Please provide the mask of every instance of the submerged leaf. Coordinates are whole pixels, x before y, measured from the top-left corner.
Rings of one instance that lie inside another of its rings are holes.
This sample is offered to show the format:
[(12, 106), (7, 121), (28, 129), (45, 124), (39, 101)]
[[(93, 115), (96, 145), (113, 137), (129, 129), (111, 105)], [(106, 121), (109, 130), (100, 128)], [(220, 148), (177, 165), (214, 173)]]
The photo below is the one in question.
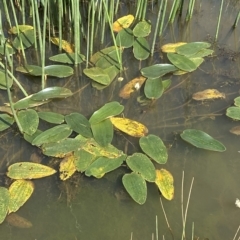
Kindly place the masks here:
[(226, 148), (222, 143), (211, 137), (211, 136), (204, 132), (199, 130), (193, 129), (186, 129), (188, 130), (184, 130), (182, 134), (180, 134), (181, 138), (191, 144), (198, 148), (200, 148), (208, 150), (222, 152), (226, 150)]
[(56, 174), (56, 170), (44, 165), (36, 163), (26, 162), (19, 162), (9, 166), (8, 169), (7, 176), (13, 179), (36, 179), (46, 177), (54, 174), (55, 172)]
[[(7, 89), (7, 85), (6, 81), (5, 72), (0, 70), (0, 89), (6, 90)], [(9, 75), (7, 79), (8, 79), (9, 88), (11, 88), (13, 83), (13, 80)]]
[(145, 136), (148, 132), (148, 131), (147, 127), (140, 123), (136, 121), (126, 118), (115, 117), (111, 117), (110, 119), (115, 128), (116, 128), (125, 133), (131, 136), (136, 137), (140, 137)]
[(155, 182), (159, 189), (162, 195), (168, 200), (172, 200), (174, 196), (174, 186), (173, 184), (174, 180), (172, 174), (168, 171), (164, 169), (159, 169), (161, 170), (156, 170), (156, 178)]
[(139, 174), (132, 172), (134, 173), (129, 174), (125, 174), (122, 179), (123, 184), (125, 188), (134, 201), (138, 202), (137, 203), (142, 205), (143, 204), (146, 202), (147, 194), (147, 187), (146, 182)]
[(131, 93), (132, 93), (138, 90), (142, 86), (146, 79), (145, 77), (141, 76), (136, 78), (135, 78), (123, 86), (121, 90), (120, 91), (119, 96), (125, 99), (131, 98), (130, 97)]
[(15, 213), (10, 213), (12, 214), (9, 214), (6, 218), (7, 223), (12, 226), (19, 228), (31, 228), (33, 226), (31, 222), (25, 218), (22, 217)]
[(25, 180), (17, 180), (13, 182), (9, 188), (10, 199), (9, 204), (9, 213), (14, 212), (16, 212), (20, 207), (24, 205), (25, 202), (29, 199), (33, 192), (34, 188), (33, 182)]
[(84, 74), (93, 80), (101, 84), (105, 85), (109, 85), (111, 81), (109, 76), (108, 74), (104, 72), (104, 70), (98, 67), (94, 67), (86, 69), (83, 70)]
[(144, 92), (147, 98), (152, 99), (157, 99), (161, 97), (164, 91), (163, 83), (161, 78), (152, 78), (154, 79), (148, 78), (146, 81), (144, 88)]
[(205, 100), (210, 99), (225, 98), (225, 94), (218, 91), (219, 90), (213, 89), (206, 89), (206, 90), (195, 93), (194, 93), (192, 97), (194, 100), (201, 101)]

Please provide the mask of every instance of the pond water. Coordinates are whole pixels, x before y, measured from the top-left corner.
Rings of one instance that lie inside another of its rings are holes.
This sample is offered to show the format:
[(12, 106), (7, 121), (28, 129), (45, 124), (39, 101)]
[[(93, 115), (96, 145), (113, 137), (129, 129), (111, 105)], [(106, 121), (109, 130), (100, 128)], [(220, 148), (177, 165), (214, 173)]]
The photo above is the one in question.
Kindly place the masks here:
[[(225, 115), (227, 107), (231, 106), (235, 97), (239, 96), (240, 82), (240, 52), (240, 31), (239, 26), (233, 31), (231, 27), (240, 8), (240, 1), (225, 1), (219, 33), (218, 40), (214, 47), (215, 52), (213, 56), (205, 58), (205, 62), (195, 72), (185, 75), (172, 77), (172, 84), (169, 90), (158, 100), (150, 106), (142, 106), (136, 101), (141, 92), (136, 93), (128, 100), (122, 100), (118, 95), (120, 89), (128, 81), (140, 75), (139, 62), (135, 60), (130, 50), (126, 50), (124, 64), (127, 68), (121, 76), (125, 77), (123, 82), (115, 82), (108, 88), (100, 92), (92, 88), (88, 80), (81, 73), (60, 81), (52, 78), (48, 79), (48, 86), (61, 85), (69, 88), (77, 92), (73, 97), (44, 105), (43, 110), (50, 110), (65, 114), (77, 111), (88, 117), (96, 110), (109, 101), (118, 101), (125, 106), (124, 116), (141, 122), (147, 126), (150, 133), (160, 136), (168, 148), (169, 159), (164, 168), (171, 172), (174, 178), (175, 194), (173, 201), (162, 200), (164, 207), (172, 232), (168, 228), (160, 203), (160, 195), (156, 187), (152, 184), (148, 184), (148, 195), (146, 203), (141, 206), (136, 203), (125, 193), (121, 183), (121, 178), (126, 169), (124, 168), (111, 172), (101, 179), (88, 178), (80, 174), (75, 174), (73, 178), (65, 182), (60, 181), (57, 175), (52, 177), (34, 181), (35, 190), (32, 196), (24, 206), (17, 213), (30, 221), (33, 226), (28, 229), (21, 229), (10, 225), (6, 222), (0, 225), (1, 239), (10, 240), (66, 240), (93, 239), (118, 240), (129, 239), (140, 240), (152, 239), (152, 234), (156, 232), (156, 215), (159, 219), (157, 223), (159, 238), (170, 239), (180, 239), (182, 234), (181, 190), (182, 178), (184, 171), (184, 189), (183, 193), (185, 209), (192, 179), (194, 178), (187, 218), (186, 233), (186, 238), (191, 239), (192, 226), (194, 222), (194, 233), (195, 239), (233, 239), (240, 222), (240, 210), (235, 205), (236, 198), (240, 198), (239, 184), (240, 182), (239, 137), (229, 132), (232, 127), (239, 125), (238, 121), (233, 121)], [(183, 41), (191, 42), (196, 41), (206, 41), (213, 42), (216, 30), (217, 21), (221, 0), (203, 0), (197, 1), (192, 20), (188, 24), (184, 20), (184, 16), (166, 29), (163, 37), (156, 46), (156, 51), (152, 59), (141, 62), (141, 68), (156, 63), (168, 61), (160, 50), (160, 46), (164, 43)], [(1, 175), (6, 172), (7, 166), (18, 161), (27, 161), (31, 159), (55, 166), (54, 161), (44, 156), (35, 148), (26, 143), (15, 128), (1, 132)], [(182, 140), (179, 135), (186, 128), (195, 128), (206, 132), (223, 143), (228, 150), (222, 153), (208, 151), (195, 148)], [(140, 151), (138, 140), (116, 132), (114, 140), (114, 145), (128, 154)], [(195, 101), (191, 98), (193, 93), (209, 88), (214, 88), (226, 94), (226, 98), (207, 101)], [(39, 79), (23, 77), (24, 86), (29, 91), (39, 91)], [(148, 18), (155, 24), (157, 15), (157, 6), (152, 10), (149, 4)], [(123, 5), (118, 16), (126, 14), (128, 8)], [(1, 185), (6, 184), (6, 178), (1, 176)], [(7, 97), (2, 93), (2, 102)], [(13, 95), (18, 96), (18, 92), (13, 91)], [(51, 49), (48, 55), (52, 55)]]

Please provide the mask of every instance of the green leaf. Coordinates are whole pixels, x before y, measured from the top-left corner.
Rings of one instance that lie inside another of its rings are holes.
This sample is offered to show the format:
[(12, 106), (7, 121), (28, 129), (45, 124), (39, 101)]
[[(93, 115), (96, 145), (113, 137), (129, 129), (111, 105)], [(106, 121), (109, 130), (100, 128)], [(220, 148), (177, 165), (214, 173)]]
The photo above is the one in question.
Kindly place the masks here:
[(79, 149), (74, 152), (75, 162), (75, 164), (77, 171), (82, 172), (84, 172), (92, 163), (92, 162), (96, 160), (97, 156), (88, 152), (83, 149)]
[(135, 153), (131, 156), (128, 156), (126, 160), (126, 162), (128, 166), (133, 172), (140, 173), (141, 176), (146, 180), (150, 182), (154, 182), (156, 178), (156, 174), (154, 165), (153, 164), (149, 158), (145, 155), (141, 153)]
[(128, 48), (132, 46), (134, 41), (134, 38), (132, 30), (129, 28), (124, 28), (119, 32), (118, 33), (116, 37), (116, 41), (117, 45), (121, 47)]
[(9, 200), (9, 193), (8, 189), (4, 188), (5, 187), (0, 187), (0, 222), (1, 224), (4, 220), (8, 212)]
[(170, 64), (156, 64), (151, 66), (143, 68), (141, 70), (142, 75), (148, 78), (157, 78), (163, 76), (168, 73), (173, 72), (177, 70), (178, 70), (174, 65)]
[(240, 95), (238, 98), (237, 96), (234, 100), (234, 105), (238, 107), (240, 107)]
[[(11, 47), (8, 43), (7, 46), (8, 54), (11, 55), (15, 53), (15, 51), (12, 47), (12, 45)], [(0, 54), (3, 55), (4, 55), (5, 49), (4, 45), (2, 46), (0, 46)]]
[(105, 71), (104, 73), (104, 70), (98, 67), (94, 67), (92, 68), (84, 69), (83, 71), (85, 75), (89, 77), (91, 79), (97, 82), (98, 83), (105, 85), (109, 85), (111, 81), (110, 77), (109, 76)]
[(146, 201), (147, 195), (147, 187), (146, 182), (139, 174), (132, 172), (134, 173), (129, 174), (125, 174), (122, 179), (123, 184), (125, 188), (129, 194), (133, 199), (135, 201), (139, 204), (143, 205)]
[(97, 159), (86, 169), (85, 174), (87, 176), (93, 176), (97, 178), (101, 178), (102, 177), (107, 173), (116, 169), (121, 166), (121, 165), (125, 159), (125, 156), (120, 156), (120, 157), (113, 159), (112, 159), (105, 157), (100, 157)]
[(226, 115), (231, 118), (235, 120), (240, 120), (240, 107), (237, 107), (234, 106), (227, 108)]
[(187, 57), (185, 56), (173, 53), (168, 53), (167, 56), (170, 62), (177, 67), (182, 70), (187, 72), (191, 72), (197, 69), (197, 67), (195, 63)]
[(93, 114), (89, 120), (89, 121), (91, 124), (92, 125), (100, 122), (108, 118), (119, 114), (123, 111), (124, 107), (117, 102), (115, 101), (107, 103), (105, 105), (93, 113)]
[(73, 95), (73, 93), (69, 89), (62, 87), (49, 87), (42, 90), (37, 93), (36, 93), (31, 96), (31, 100), (38, 101), (44, 101), (48, 99), (59, 98), (65, 98)]
[[(7, 88), (5, 73), (5, 72), (0, 70), (0, 89), (6, 90)], [(9, 88), (11, 88), (13, 83), (13, 81), (11, 77), (9, 76), (8, 75), (8, 80)]]
[[(58, 54), (51, 57), (49, 59), (52, 61), (64, 63), (71, 64), (75, 64), (75, 53), (61, 53), (63, 54)], [(83, 62), (84, 60), (85, 62), (85, 56), (81, 54), (77, 54), (76, 64), (79, 64)]]
[(133, 44), (133, 49), (134, 57), (139, 60), (144, 60), (148, 58), (150, 54), (150, 49), (148, 41), (144, 38), (140, 37), (136, 39)]
[(8, 115), (9, 114), (0, 114), (0, 131), (2, 131), (8, 128), (14, 123), (14, 119), (13, 117)]
[(42, 105), (47, 103), (50, 102), (50, 98), (49, 100), (42, 100), (36, 101), (31, 99), (32, 95), (30, 95), (20, 100), (15, 103), (14, 104), (14, 109), (16, 109), (17, 110), (30, 108)]
[(43, 144), (41, 148), (43, 152), (44, 155), (56, 157), (61, 158), (65, 157), (68, 154), (76, 150), (81, 147), (82, 142), (80, 140), (71, 138), (67, 138), (57, 142), (51, 143), (47, 143)]
[(38, 114), (39, 118), (47, 122), (55, 124), (60, 124), (64, 122), (64, 116), (62, 114), (51, 112), (38, 112)]
[(139, 141), (140, 146), (144, 153), (145, 153), (151, 158), (155, 161), (160, 164), (164, 164), (167, 162), (168, 156), (167, 150), (164, 144), (161, 139), (157, 136), (150, 134), (147, 136), (141, 137)]
[(27, 65), (23, 66), (18, 66), (16, 69), (16, 71), (20, 71), (19, 72), (35, 76), (41, 76), (42, 74), (42, 68), (38, 66), (34, 65)]
[(32, 29), (30, 29), (23, 32), (20, 32), (18, 36), (16, 36), (12, 43), (12, 46), (17, 49), (20, 50), (21, 48), (21, 41), (24, 49), (28, 48), (33, 45), (34, 41), (34, 30)]
[(32, 144), (32, 142), (41, 132), (42, 134), (42, 131), (38, 129), (37, 130), (33, 135), (29, 135), (25, 133), (24, 134), (23, 136), (26, 141)]
[(116, 46), (111, 46), (109, 47), (108, 47), (97, 52), (91, 56), (90, 62), (93, 62), (91, 63), (96, 64), (99, 59), (104, 56), (109, 54), (110, 53), (114, 51), (116, 51)]
[(29, 135), (33, 135), (37, 130), (39, 123), (39, 119), (38, 115), (36, 111), (32, 109), (28, 109), (26, 110), (22, 110), (17, 113), (18, 118), (23, 130), (23, 132)]
[(226, 148), (222, 143), (211, 137), (211, 136), (204, 132), (199, 130), (193, 129), (186, 129), (188, 130), (184, 130), (182, 134), (180, 134), (181, 138), (191, 144), (198, 148), (207, 149), (205, 150), (217, 151), (222, 152), (226, 150)]
[(34, 188), (33, 182), (25, 180), (15, 180), (17, 181), (13, 182), (9, 188), (10, 199), (9, 204), (9, 213), (14, 212), (16, 212), (20, 207), (24, 205), (25, 202), (29, 199), (33, 192)]
[(201, 49), (201, 50), (194, 54), (189, 56), (189, 57), (194, 58), (202, 58), (213, 54), (214, 51), (209, 49)]
[(91, 126), (89, 122), (86, 117), (79, 113), (72, 113), (70, 114), (65, 116), (65, 120), (68, 126), (74, 131), (80, 134), (85, 137), (90, 138), (92, 137)]
[(164, 90), (165, 91), (170, 87), (172, 82), (171, 79), (166, 79), (168, 80), (164, 80), (162, 81)]
[(17, 34), (19, 30), (19, 32), (24, 32), (28, 30), (32, 30), (34, 29), (33, 26), (27, 25), (16, 25), (18, 26), (13, 26), (13, 27), (9, 29), (9, 33), (13, 34)]
[(91, 127), (93, 134), (94, 138), (99, 145), (104, 147), (111, 143), (113, 138), (113, 126), (111, 121), (109, 120), (111, 119), (106, 119), (98, 123), (91, 125)]
[(72, 131), (67, 124), (61, 124), (63, 125), (56, 126), (45, 131), (40, 134), (32, 141), (32, 145), (40, 146), (41, 145), (45, 143), (56, 142), (57, 142), (66, 138), (72, 133)]
[(179, 54), (184, 55), (189, 57), (196, 54), (202, 50), (203, 49), (208, 48), (212, 45), (210, 43), (204, 42), (191, 42), (193, 43), (188, 43), (183, 45), (176, 48), (176, 52)]
[(144, 92), (147, 98), (152, 99), (157, 99), (161, 97), (164, 91), (163, 83), (161, 78), (152, 78), (154, 79), (148, 78), (145, 83), (144, 90)]
[(138, 23), (137, 23), (133, 30), (133, 33), (135, 37), (145, 37), (149, 35), (151, 31), (151, 24), (147, 21), (142, 21)]
[(54, 174), (55, 172), (56, 174), (56, 170), (47, 166), (41, 164), (28, 162), (19, 162), (9, 166), (8, 169), (7, 176), (13, 179), (36, 179), (46, 177)]

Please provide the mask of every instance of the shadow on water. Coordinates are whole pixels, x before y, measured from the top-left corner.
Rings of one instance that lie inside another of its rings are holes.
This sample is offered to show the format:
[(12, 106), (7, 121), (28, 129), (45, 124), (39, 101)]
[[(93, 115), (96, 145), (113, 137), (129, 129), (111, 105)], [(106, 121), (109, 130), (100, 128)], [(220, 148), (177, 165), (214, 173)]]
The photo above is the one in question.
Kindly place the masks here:
[[(123, 72), (124, 82), (114, 82), (109, 88), (99, 91), (92, 88), (87, 78), (82, 75), (79, 68), (79, 74), (64, 80), (48, 79), (48, 86), (58, 85), (65, 86), (75, 91), (74, 96), (68, 99), (53, 101), (40, 109), (67, 114), (76, 111), (88, 117), (97, 109), (107, 102), (114, 100), (118, 101), (125, 106), (124, 116), (144, 123), (148, 128), (150, 133), (158, 135), (162, 138), (169, 150), (169, 160), (164, 167), (173, 174), (175, 182), (175, 198), (170, 202), (163, 199), (163, 203), (169, 222), (174, 234), (175, 239), (179, 239), (182, 233), (181, 200), (181, 186), (182, 172), (185, 171), (184, 192), (185, 204), (191, 181), (194, 176), (194, 182), (186, 224), (187, 239), (191, 239), (191, 230), (193, 221), (195, 226), (194, 232), (197, 239), (232, 239), (239, 225), (240, 210), (236, 208), (234, 203), (236, 198), (240, 198), (239, 185), (240, 180), (239, 143), (239, 137), (230, 133), (230, 129), (239, 124), (225, 116), (226, 108), (233, 104), (233, 99), (239, 95), (239, 65), (240, 61), (239, 46), (239, 28), (230, 32), (239, 5), (238, 1), (229, 1), (223, 14), (218, 42), (214, 46), (214, 55), (205, 59), (199, 70), (186, 75), (173, 77), (170, 89), (157, 101), (149, 106), (141, 106), (136, 99), (141, 93), (137, 92), (128, 100), (123, 100), (118, 97), (119, 90), (128, 81), (139, 76), (139, 63), (134, 58), (131, 52), (127, 50), (124, 60), (124, 65), (128, 68)], [(108, 174), (102, 179), (88, 178), (78, 173), (64, 183), (56, 176), (34, 181), (35, 185), (35, 190), (32, 197), (17, 213), (32, 222), (32, 228), (22, 229), (14, 227), (5, 222), (0, 227), (1, 239), (10, 240), (42, 240), (113, 239), (118, 240), (129, 239), (132, 232), (134, 240), (150, 239), (155, 230), (155, 216), (158, 215), (159, 236), (165, 235), (165, 239), (173, 239), (165, 221), (159, 200), (159, 192), (153, 184), (148, 184), (148, 195), (147, 202), (142, 206), (135, 203), (128, 197), (121, 184), (121, 177), (127, 170), (123, 168)], [(165, 31), (164, 38), (159, 41), (153, 58), (142, 62), (141, 67), (147, 66), (154, 63), (166, 62), (166, 59), (159, 50), (162, 43), (181, 41), (208, 41), (213, 42), (218, 14), (220, 1), (205, 1), (200, 2), (194, 12), (193, 18), (187, 25), (180, 20)], [(9, 184), (8, 180), (4, 175), (9, 165), (15, 162), (29, 159), (56, 166), (54, 160), (43, 156), (37, 149), (31, 146), (22, 139), (15, 128), (1, 133), (1, 179), (2, 185)], [(223, 143), (227, 147), (227, 151), (223, 153), (212, 152), (194, 148), (180, 139), (179, 133), (188, 128), (195, 128), (206, 132)], [(138, 140), (115, 132), (114, 145), (130, 154), (140, 150)], [(207, 101), (192, 101), (192, 94), (208, 88), (214, 88), (226, 94), (226, 98)], [(39, 91), (39, 81), (33, 78), (25, 76), (23, 80), (25, 86), (29, 91)], [(157, 10), (149, 10), (152, 23), (156, 21)], [(48, 55), (52, 55), (51, 49)], [(20, 93), (12, 91), (16, 95)]]

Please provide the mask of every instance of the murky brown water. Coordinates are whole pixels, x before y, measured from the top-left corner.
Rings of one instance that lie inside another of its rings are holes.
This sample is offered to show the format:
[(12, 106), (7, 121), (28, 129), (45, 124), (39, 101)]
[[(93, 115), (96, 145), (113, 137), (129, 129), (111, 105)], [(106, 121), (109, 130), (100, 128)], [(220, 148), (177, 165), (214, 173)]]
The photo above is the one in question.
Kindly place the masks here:
[[(183, 170), (185, 174), (184, 183), (184, 206), (185, 208), (191, 180), (194, 180), (186, 224), (187, 239), (191, 239), (191, 228), (194, 221), (194, 235), (200, 239), (232, 239), (239, 225), (240, 210), (235, 205), (236, 198), (240, 198), (239, 184), (240, 180), (239, 137), (228, 131), (239, 123), (224, 116), (226, 108), (232, 104), (235, 97), (239, 96), (240, 82), (239, 26), (233, 32), (231, 28), (240, 5), (238, 1), (225, 1), (218, 41), (214, 47), (215, 51), (214, 56), (205, 59), (199, 70), (187, 75), (172, 77), (172, 86), (157, 102), (150, 106), (140, 106), (136, 100), (140, 93), (136, 93), (130, 100), (123, 100), (118, 97), (119, 90), (128, 81), (140, 75), (139, 62), (134, 59), (130, 50), (126, 50), (124, 65), (128, 68), (123, 74), (124, 79), (122, 83), (117, 82), (101, 92), (90, 87), (88, 79), (83, 76), (75, 76), (62, 80), (49, 79), (48, 86), (59, 84), (74, 90), (86, 87), (69, 99), (54, 102), (44, 106), (43, 110), (50, 110), (65, 114), (77, 111), (89, 117), (93, 112), (105, 103), (112, 100), (120, 101), (125, 107), (124, 116), (143, 122), (148, 127), (149, 132), (160, 136), (169, 148), (169, 161), (163, 166), (173, 174), (175, 181), (175, 198), (170, 202), (163, 199), (164, 207), (175, 239), (180, 239), (182, 234), (181, 199), (181, 184)], [(158, 216), (159, 238), (173, 239), (167, 227), (160, 204), (158, 189), (152, 184), (148, 184), (148, 196), (147, 201), (143, 206), (139, 206), (121, 192), (121, 176), (126, 170), (122, 168), (106, 175), (102, 180), (88, 178), (79, 174), (65, 183), (60, 182), (57, 176), (35, 181), (35, 191), (32, 198), (17, 212), (23, 217), (30, 221), (34, 227), (27, 229), (22, 229), (11, 226), (6, 222), (0, 225), (1, 238), (8, 240), (70, 240), (85, 239), (92, 240), (96, 239), (117, 240), (129, 239), (132, 232), (134, 240), (152, 239), (152, 235), (155, 231), (155, 217)], [(180, 41), (213, 41), (215, 35), (220, 2), (216, 0), (197, 1), (193, 18), (188, 24), (184, 22), (184, 18), (165, 29), (164, 36), (160, 41), (153, 59), (141, 62), (141, 68), (151, 64), (167, 61), (159, 49), (159, 44)], [(16, 129), (12, 129), (1, 133), (1, 161), (0, 165), (1, 173), (6, 172), (7, 166), (14, 162), (27, 159), (38, 150), (23, 141)], [(187, 128), (194, 128), (205, 131), (223, 143), (227, 148), (227, 152), (219, 153), (196, 149), (180, 139), (179, 133)], [(192, 94), (208, 88), (214, 88), (226, 94), (226, 98), (207, 101), (195, 101), (191, 99)], [(138, 140), (117, 133), (113, 143), (120, 149), (124, 149), (128, 141), (127, 154), (139, 151)], [(29, 91), (38, 91), (39, 81), (33, 78), (26, 77), (22, 80)], [(152, 22), (156, 21), (157, 9), (148, 14)], [(42, 156), (44, 164), (50, 161)], [(4, 184), (6, 179), (1, 176), (1, 183)], [(127, 10), (123, 8), (121, 14)]]

